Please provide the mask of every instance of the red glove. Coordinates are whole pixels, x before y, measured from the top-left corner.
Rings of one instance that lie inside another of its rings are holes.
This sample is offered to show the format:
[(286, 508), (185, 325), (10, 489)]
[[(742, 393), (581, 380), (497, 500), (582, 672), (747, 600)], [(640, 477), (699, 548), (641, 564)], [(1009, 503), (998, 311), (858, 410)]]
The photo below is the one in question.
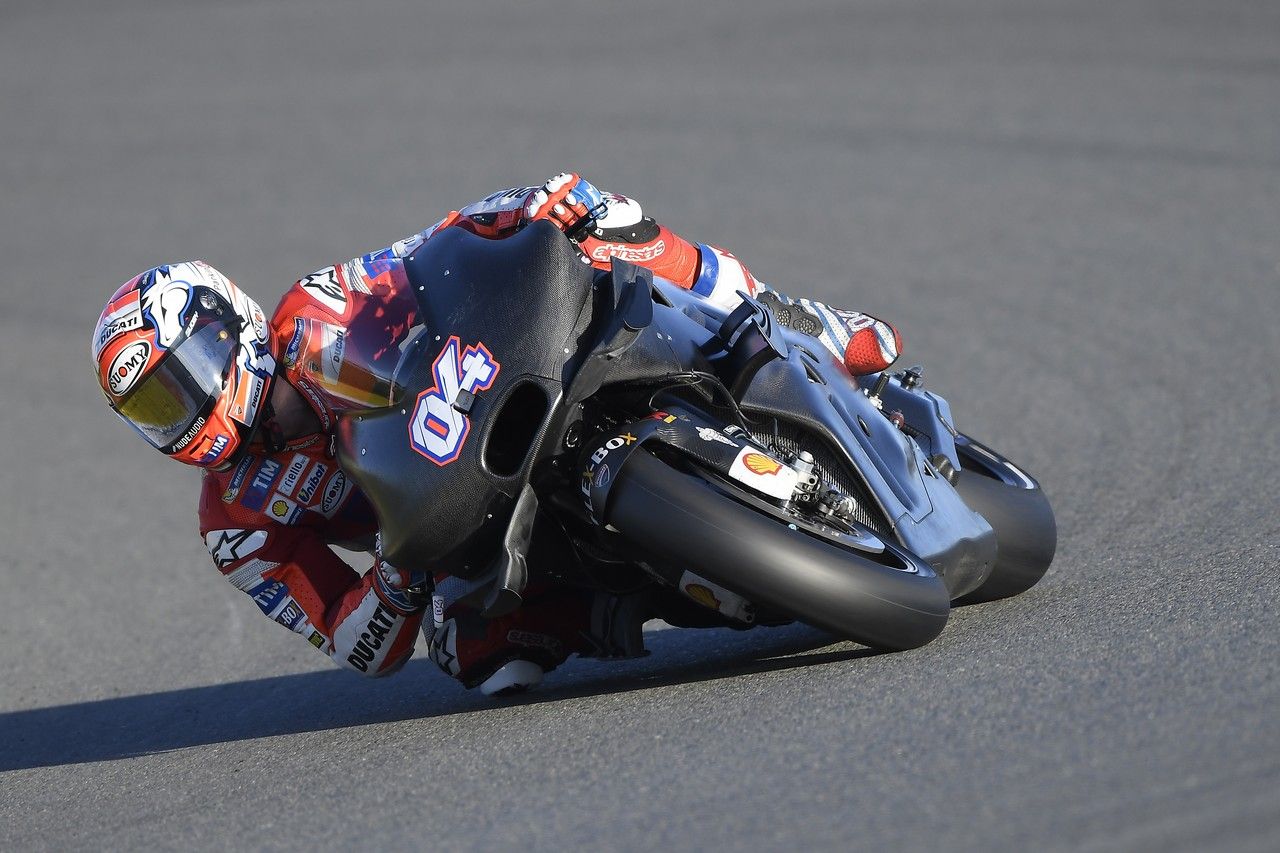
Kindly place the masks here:
[(580, 239), (588, 232), (598, 217), (604, 214), (606, 207), (603, 197), (598, 189), (574, 173), (560, 173), (549, 180), (525, 200), (524, 219), (526, 223), (542, 219), (551, 220), (572, 239)]

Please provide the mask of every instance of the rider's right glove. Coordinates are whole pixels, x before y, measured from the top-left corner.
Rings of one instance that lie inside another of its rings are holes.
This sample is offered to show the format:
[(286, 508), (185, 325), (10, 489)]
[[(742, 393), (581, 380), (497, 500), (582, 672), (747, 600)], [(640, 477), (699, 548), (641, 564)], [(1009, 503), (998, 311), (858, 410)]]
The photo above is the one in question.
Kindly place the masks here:
[(598, 218), (605, 214), (606, 204), (599, 190), (589, 182), (572, 173), (561, 173), (553, 177), (526, 199), (523, 218), (525, 223), (541, 219), (550, 220), (572, 239), (580, 239), (585, 236)]

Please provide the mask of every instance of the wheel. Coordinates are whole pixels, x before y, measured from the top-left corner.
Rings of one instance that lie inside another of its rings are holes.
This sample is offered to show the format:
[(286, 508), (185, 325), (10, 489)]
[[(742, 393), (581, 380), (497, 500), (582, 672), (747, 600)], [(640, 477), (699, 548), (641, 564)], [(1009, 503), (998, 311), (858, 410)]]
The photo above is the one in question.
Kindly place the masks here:
[(632, 454), (618, 474), (604, 513), (606, 521), (650, 560), (690, 569), (754, 602), (840, 636), (882, 650), (902, 650), (925, 645), (943, 630), (951, 608), (945, 584), (928, 565), (910, 552), (878, 538), (869, 528), (858, 528), (851, 534), (796, 520), (792, 525), (783, 511), (726, 482), (713, 483), (702, 477), (675, 469), (642, 448)]
[(957, 473), (955, 488), (969, 507), (984, 517), (996, 533), (998, 552), (995, 565), (989, 577), (976, 589), (958, 599), (955, 605), (965, 605), (996, 600), (1020, 594), (1035, 585), (1047, 571), (1056, 550), (1056, 521), (1047, 497), (1034, 479), (994, 451), (966, 436), (962, 436), (956, 441), (962, 467)]

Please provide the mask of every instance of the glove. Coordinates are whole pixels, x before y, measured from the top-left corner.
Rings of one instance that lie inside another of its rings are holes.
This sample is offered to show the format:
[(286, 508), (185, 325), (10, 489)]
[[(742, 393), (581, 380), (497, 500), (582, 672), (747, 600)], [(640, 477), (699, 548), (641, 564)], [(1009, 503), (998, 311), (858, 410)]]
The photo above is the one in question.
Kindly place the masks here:
[(524, 223), (545, 219), (552, 221), (569, 237), (576, 240), (585, 237), (597, 219), (605, 213), (606, 204), (599, 190), (589, 182), (572, 173), (561, 173), (549, 179), (541, 188), (531, 194), (525, 202)]
[(409, 571), (397, 568), (383, 558), (381, 551), (381, 537), (379, 533), (375, 550), (375, 563), (373, 569), (375, 590), (384, 603), (406, 616), (419, 612), (431, 603), (434, 584), (432, 575), (424, 570), (416, 571)]

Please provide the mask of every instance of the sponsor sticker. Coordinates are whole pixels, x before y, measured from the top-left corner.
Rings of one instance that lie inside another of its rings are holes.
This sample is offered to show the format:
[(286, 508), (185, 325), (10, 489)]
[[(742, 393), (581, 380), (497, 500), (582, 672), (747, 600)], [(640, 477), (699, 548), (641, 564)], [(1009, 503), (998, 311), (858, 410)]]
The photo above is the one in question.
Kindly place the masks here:
[(281, 463), (273, 459), (263, 458), (249, 485), (241, 501), (242, 506), (255, 511), (261, 511), (282, 468)]
[(293, 524), (300, 515), (302, 511), (295, 502), (277, 493), (270, 502), (267, 513), (273, 518), (285, 524)]
[(152, 351), (151, 344), (144, 340), (139, 340), (128, 345), (112, 360), (108, 373), (108, 384), (111, 392), (117, 396), (122, 396), (134, 385), (147, 365)]
[(291, 596), (285, 600), (284, 605), (274, 617), (275, 621), (283, 625), (291, 630), (296, 630), (301, 623), (306, 620), (306, 616), (300, 605)]
[(237, 406), (234, 414), (238, 415), (237, 419), (246, 425), (253, 425), (266, 385), (266, 380), (254, 373), (245, 370), (239, 372), (241, 385), (237, 388), (236, 398), (243, 403)]
[(234, 502), (256, 458), (250, 455), (241, 460), (235, 469), (225, 491), (222, 496), (222, 501), (229, 504)]
[(229, 442), (229, 436), (220, 433), (214, 440), (213, 444), (201, 459), (201, 464), (207, 464), (213, 462), (226, 448)]
[(325, 379), (334, 384), (338, 382), (344, 357), (347, 330), (327, 324), (321, 324), (321, 331), (320, 368)]
[(701, 440), (708, 442), (716, 442), (736, 447), (736, 443), (731, 440), (717, 430), (709, 427), (697, 427), (697, 431)]
[(304, 319), (296, 317), (294, 323), (295, 327), (294, 332), (286, 346), (283, 356), (283, 361), (286, 366), (292, 366), (297, 363), (306, 324)]
[(321, 504), (321, 513), (327, 516), (332, 516), (340, 507), (352, 489), (352, 483), (340, 469), (334, 473), (324, 488)]
[(248, 593), (263, 612), (269, 616), (277, 610), (288, 596), (288, 588), (282, 581), (263, 580), (265, 581), (250, 589)]
[(765, 495), (784, 500), (791, 499), (798, 480), (798, 475), (795, 470), (747, 445), (740, 451), (730, 466), (729, 476), (734, 479)]
[(629, 432), (624, 432), (611, 438), (593, 452), (587, 462), (582, 474), (580, 489), (588, 510), (593, 512), (592, 499), (592, 488), (604, 488), (610, 480), (611, 473), (607, 464), (602, 464), (611, 451), (634, 444), (639, 438)]
[(698, 583), (688, 583), (683, 587), (683, 591), (692, 599), (703, 606), (715, 610), (719, 610), (721, 606), (721, 602), (710, 588), (704, 584)]
[(761, 475), (776, 475), (782, 467), (781, 463), (769, 457), (759, 453), (747, 453), (742, 459), (743, 465), (754, 473)]
[(328, 473), (330, 467), (317, 461), (311, 468), (297, 493), (296, 497), (299, 503), (305, 505), (310, 505), (316, 497), (321, 484)]
[(341, 506), (352, 488), (351, 482), (342, 471), (338, 469), (324, 487), (320, 508), (323, 515), (331, 518)]
[(755, 622), (755, 612), (752, 604), (737, 594), (689, 571), (685, 571), (679, 581), (679, 587), (684, 594), (697, 603), (731, 618), (748, 623)]
[(200, 416), (176, 442), (170, 448), (170, 453), (176, 453), (186, 447), (196, 437), (206, 424), (207, 420), (206, 416)]
[(278, 491), (287, 496), (291, 496), (298, 483), (300, 482), (310, 460), (305, 454), (298, 453), (293, 456), (285, 470), (285, 474), (281, 480)]
[(141, 312), (138, 306), (138, 300), (135, 298), (126, 305), (103, 318), (100, 331), (94, 342), (93, 351), (93, 356), (96, 361), (105, 345), (123, 333), (140, 328), (143, 324)]
[(611, 472), (610, 467), (606, 464), (602, 464), (596, 470), (593, 483), (596, 488), (603, 488), (607, 486), (611, 478)]

